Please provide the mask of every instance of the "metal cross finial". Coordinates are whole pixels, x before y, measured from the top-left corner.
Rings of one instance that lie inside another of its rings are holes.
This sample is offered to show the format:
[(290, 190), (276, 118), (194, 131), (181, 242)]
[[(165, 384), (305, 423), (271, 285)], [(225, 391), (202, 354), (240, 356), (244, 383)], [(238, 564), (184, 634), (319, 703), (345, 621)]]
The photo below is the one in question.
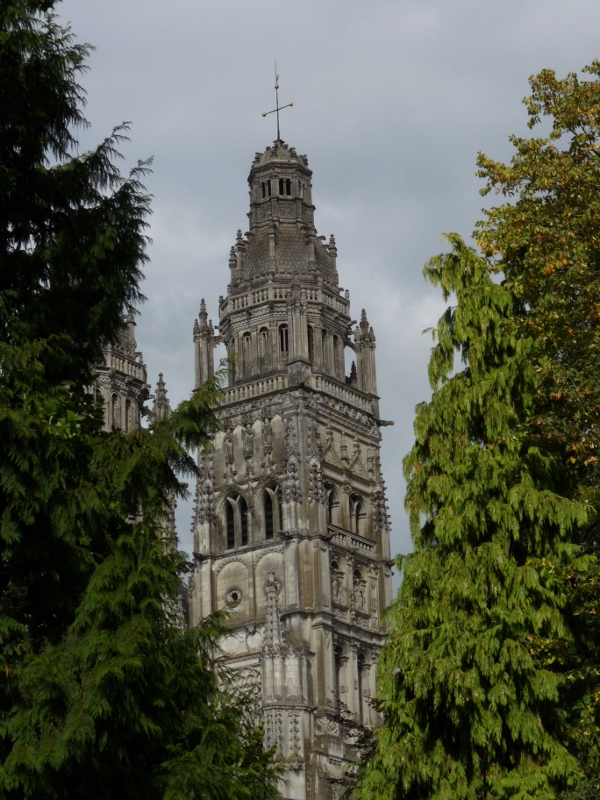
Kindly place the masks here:
[(274, 86), (276, 94), (276, 108), (268, 112), (262, 112), (262, 116), (265, 117), (272, 113), (276, 113), (277, 125), (277, 140), (280, 141), (281, 139), (280, 134), (279, 111), (284, 108), (293, 106), (293, 101), (281, 107), (280, 108), (278, 100), (279, 78), (277, 73), (276, 62), (275, 64), (275, 86)]

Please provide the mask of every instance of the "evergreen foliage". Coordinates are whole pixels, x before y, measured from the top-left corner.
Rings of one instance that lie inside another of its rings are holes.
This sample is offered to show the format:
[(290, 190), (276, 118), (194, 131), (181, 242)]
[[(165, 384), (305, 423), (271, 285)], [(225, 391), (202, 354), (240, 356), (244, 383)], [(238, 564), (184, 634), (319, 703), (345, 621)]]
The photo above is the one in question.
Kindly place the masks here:
[(274, 797), (277, 776), (272, 753), (265, 753), (247, 701), (228, 691), (225, 677), (219, 680), (217, 639), (223, 630), (224, 618), (215, 617), (193, 632), (184, 628), (177, 604), (187, 561), (165, 537), (163, 521), (171, 498), (186, 494), (180, 477), (197, 473), (189, 449), (206, 447), (217, 422), (211, 408), (219, 397), (218, 381), (204, 386), (167, 418), (131, 434), (102, 432), (102, 409), (89, 393), (102, 345), (119, 336), (124, 312), (139, 300), (149, 199), (140, 182), (147, 165), (140, 164), (124, 179), (114, 164), (123, 130), (118, 129), (94, 151), (73, 158), (73, 128), (83, 124), (83, 93), (77, 81), (89, 48), (77, 44), (48, 12), (53, 3), (42, 0), (6, 0), (0, 8), (0, 349), (0, 794), (1, 800), (61, 798), (232, 799)]
[[(548, 115), (553, 128), (547, 137), (513, 140), (516, 152), (509, 167), (479, 155), (479, 174), (506, 200), (477, 225), (478, 253), (454, 234), (449, 236), (450, 252), (432, 259), (425, 267), (426, 277), (457, 302), (439, 319), (429, 367), (433, 398), (417, 408), (414, 446), (404, 463), (415, 553), (399, 560), (404, 581), (389, 613), (390, 635), (380, 662), (380, 702), (385, 718), (373, 760), (365, 766), (356, 795), (360, 800), (494, 798), (549, 800), (558, 797), (595, 796), (599, 775), (600, 736), (596, 721), (599, 693), (597, 520), (599, 503), (596, 453), (598, 445), (598, 315), (600, 307), (599, 197), (600, 64), (594, 62), (581, 82), (575, 74), (559, 81), (550, 70), (531, 79), (532, 93), (526, 100), (531, 128)], [(463, 367), (455, 372), (455, 355), (459, 354)]]

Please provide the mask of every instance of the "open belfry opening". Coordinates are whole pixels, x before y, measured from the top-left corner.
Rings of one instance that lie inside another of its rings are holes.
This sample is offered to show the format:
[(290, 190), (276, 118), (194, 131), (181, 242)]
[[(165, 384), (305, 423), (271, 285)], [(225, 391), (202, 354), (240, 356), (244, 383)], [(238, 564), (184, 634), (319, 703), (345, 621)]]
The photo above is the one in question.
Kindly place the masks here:
[[(391, 601), (390, 529), (380, 459), (381, 424), (377, 393), (374, 332), (363, 309), (356, 322), (351, 318), (349, 293), (339, 286), (336, 242), (318, 235), (314, 222), (311, 177), (307, 159), (280, 139), (255, 156), (248, 180), (250, 188), (249, 232), (238, 235), (229, 257), (230, 277), (226, 295), (219, 299), (217, 331), (209, 320), (204, 299), (194, 326), (196, 387), (214, 374), (214, 347), (223, 342), (228, 354), (228, 384), (217, 412), (223, 429), (214, 436), (214, 449), (201, 456), (193, 525), (196, 566), (189, 592), (191, 625), (227, 604), (232, 610), (229, 633), (221, 644), (239, 686), (251, 690), (265, 725), (265, 746), (275, 745), (289, 766), (281, 791), (285, 797), (299, 800), (337, 798), (344, 768), (358, 757), (340, 715), (372, 729), (380, 722), (375, 706), (377, 659), (384, 641), (381, 614)], [(353, 352), (350, 370), (346, 369), (348, 347)]]

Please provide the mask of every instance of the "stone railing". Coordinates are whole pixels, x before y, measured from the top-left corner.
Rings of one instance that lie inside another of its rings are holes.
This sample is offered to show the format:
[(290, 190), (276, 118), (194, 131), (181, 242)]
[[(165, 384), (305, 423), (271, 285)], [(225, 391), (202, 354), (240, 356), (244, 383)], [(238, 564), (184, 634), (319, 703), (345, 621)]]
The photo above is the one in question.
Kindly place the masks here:
[(105, 363), (108, 368), (129, 376), (144, 382), (146, 378), (145, 373), (144, 364), (129, 358), (121, 357), (113, 353), (105, 354)]
[[(225, 397), (223, 403), (226, 405), (288, 388), (289, 380), (286, 372), (274, 375), (261, 377), (239, 384), (235, 384), (224, 389)], [(363, 394), (328, 377), (312, 372), (305, 383), (317, 391), (322, 392), (366, 413), (373, 414), (373, 408), (371, 399)]]
[(349, 387), (343, 385), (325, 376), (313, 373), (311, 381), (312, 386), (318, 391), (322, 391), (370, 414), (373, 413), (372, 401), (359, 392)]
[(320, 291), (321, 296), (317, 301), (321, 302), (342, 313), (348, 313), (349, 302), (337, 296), (324, 291)]
[(332, 537), (331, 541), (347, 549), (354, 550), (366, 554), (373, 555), (375, 550), (375, 543), (358, 535), (344, 531), (336, 526), (328, 525), (328, 532)]
[[(226, 299), (220, 307), (221, 314), (227, 310), (231, 312), (246, 309), (259, 304), (275, 300), (285, 300), (290, 290), (288, 286), (278, 286), (273, 285), (254, 290), (235, 296)], [(324, 304), (342, 313), (348, 313), (349, 301), (331, 292), (326, 291), (318, 287), (312, 288), (301, 287), (305, 293), (306, 299), (311, 302)]]
[(252, 398), (271, 392), (281, 390), (288, 387), (287, 375), (276, 375), (269, 377), (261, 378), (239, 385), (234, 385), (224, 389), (224, 393), (225, 397), (223, 403), (225, 405)]

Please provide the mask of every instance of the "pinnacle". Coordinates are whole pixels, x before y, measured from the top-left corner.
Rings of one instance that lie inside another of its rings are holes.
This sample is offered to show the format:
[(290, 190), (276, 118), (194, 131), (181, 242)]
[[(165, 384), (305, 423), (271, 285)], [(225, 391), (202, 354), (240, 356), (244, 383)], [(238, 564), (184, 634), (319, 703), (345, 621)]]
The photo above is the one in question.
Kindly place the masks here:
[(167, 418), (170, 414), (171, 410), (169, 401), (167, 397), (167, 392), (165, 383), (163, 379), (163, 373), (161, 372), (158, 379), (156, 391), (154, 396), (153, 411), (154, 420)]

